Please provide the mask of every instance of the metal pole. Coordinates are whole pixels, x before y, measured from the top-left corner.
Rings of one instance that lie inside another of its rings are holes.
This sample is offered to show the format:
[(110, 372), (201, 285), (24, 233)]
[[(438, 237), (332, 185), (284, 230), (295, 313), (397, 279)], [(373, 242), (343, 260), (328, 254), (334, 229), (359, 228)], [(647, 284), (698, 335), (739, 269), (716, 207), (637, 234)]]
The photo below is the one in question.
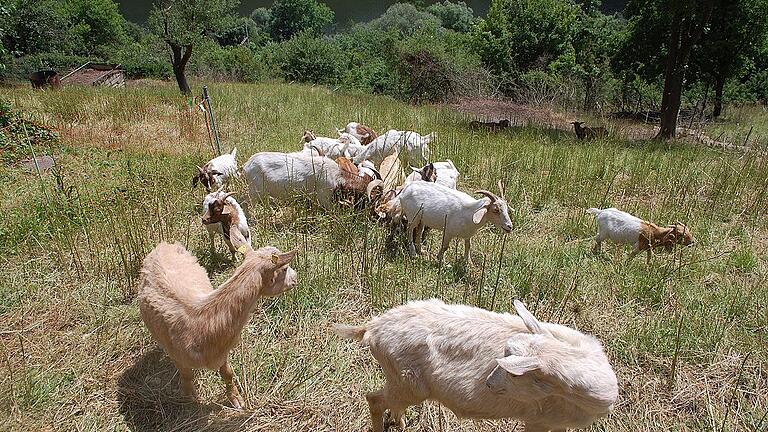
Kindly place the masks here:
[(221, 156), (221, 145), (217, 130), (214, 113), (212, 108), (207, 86), (203, 86), (203, 97), (210, 116), (211, 127), (215, 141), (216, 145), (217, 156)]

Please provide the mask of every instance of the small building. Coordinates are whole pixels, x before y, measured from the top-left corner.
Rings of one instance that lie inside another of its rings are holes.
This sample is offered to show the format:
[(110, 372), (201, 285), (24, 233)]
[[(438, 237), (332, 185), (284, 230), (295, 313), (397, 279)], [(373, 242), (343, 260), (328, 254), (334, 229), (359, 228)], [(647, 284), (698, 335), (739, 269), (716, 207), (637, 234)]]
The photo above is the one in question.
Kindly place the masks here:
[(125, 74), (119, 64), (115, 64), (88, 62), (70, 72), (61, 79), (62, 85), (84, 85), (114, 87), (125, 87)]

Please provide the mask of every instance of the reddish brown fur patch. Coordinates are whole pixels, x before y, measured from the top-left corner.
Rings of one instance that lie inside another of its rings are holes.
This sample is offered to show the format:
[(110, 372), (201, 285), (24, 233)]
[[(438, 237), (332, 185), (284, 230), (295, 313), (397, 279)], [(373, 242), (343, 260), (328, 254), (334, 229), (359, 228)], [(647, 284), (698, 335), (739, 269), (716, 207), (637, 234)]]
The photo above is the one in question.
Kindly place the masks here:
[(367, 126), (362, 124), (358, 124), (357, 131), (358, 135), (364, 135), (368, 134), (368, 136), (365, 136), (360, 139), (362, 145), (367, 145), (369, 144), (378, 137), (377, 133), (371, 128)]
[(672, 250), (677, 238), (674, 233), (674, 229), (669, 227), (663, 228), (656, 225), (650, 222), (645, 221), (641, 223), (641, 231), (639, 237), (639, 250), (642, 251), (663, 246), (668, 251)]

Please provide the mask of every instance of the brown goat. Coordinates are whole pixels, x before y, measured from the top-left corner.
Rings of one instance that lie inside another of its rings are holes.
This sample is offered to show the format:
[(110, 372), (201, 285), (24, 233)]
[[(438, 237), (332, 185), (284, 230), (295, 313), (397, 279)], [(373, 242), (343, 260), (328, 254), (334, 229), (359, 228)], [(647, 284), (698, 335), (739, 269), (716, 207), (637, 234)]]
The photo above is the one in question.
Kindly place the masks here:
[(296, 273), (289, 265), (296, 255), (297, 251), (282, 253), (274, 247), (267, 247), (256, 250), (248, 249), (244, 260), (229, 279), (214, 290), (205, 270), (189, 252), (180, 244), (161, 243), (144, 259), (140, 275), (138, 301), (142, 319), (154, 338), (169, 356), (179, 370), (183, 391), (192, 398), (197, 399), (193, 369), (218, 370), (226, 385), (228, 399), (236, 409), (242, 409), (245, 404), (233, 379), (234, 373), (228, 361), (228, 354), (239, 341), (242, 328), (247, 322), (258, 298), (276, 296), (294, 287), (296, 283)]
[(508, 119), (503, 119), (495, 123), (494, 121), (486, 122), (479, 121), (477, 120), (470, 122), (470, 128), (475, 129), (484, 129), (482, 128), (493, 130), (499, 130), (509, 128), (511, 124)]
[(198, 173), (193, 176), (192, 181), (192, 187), (195, 188), (198, 182), (203, 185), (206, 191), (209, 192), (211, 191), (213, 186), (216, 185), (216, 181), (215, 176), (224, 174), (212, 168), (210, 164), (206, 164), (202, 167), (198, 166), (197, 165)]
[(311, 130), (304, 130), (304, 133), (302, 137), (302, 141), (307, 143), (312, 141), (316, 139), (317, 138), (313, 131)]
[(575, 121), (570, 123), (574, 126), (575, 133), (580, 140), (598, 138), (604, 138), (608, 136), (607, 130), (603, 127), (582, 127), (583, 122)]

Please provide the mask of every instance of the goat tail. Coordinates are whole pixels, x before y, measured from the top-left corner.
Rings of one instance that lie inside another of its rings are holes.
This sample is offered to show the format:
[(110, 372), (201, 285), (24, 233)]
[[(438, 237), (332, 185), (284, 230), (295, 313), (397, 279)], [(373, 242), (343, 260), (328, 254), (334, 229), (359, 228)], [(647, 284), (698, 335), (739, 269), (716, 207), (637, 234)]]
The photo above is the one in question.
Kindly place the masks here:
[(602, 210), (597, 208), (590, 208), (585, 211), (588, 213), (594, 215), (598, 215)]
[(339, 336), (346, 339), (350, 339), (358, 341), (362, 341), (365, 334), (367, 330), (365, 326), (351, 326), (337, 323), (333, 325), (334, 332)]
[(230, 152), (232, 153), (230, 153), (233, 158), (236, 158), (237, 153), (237, 149), (236, 147)]

